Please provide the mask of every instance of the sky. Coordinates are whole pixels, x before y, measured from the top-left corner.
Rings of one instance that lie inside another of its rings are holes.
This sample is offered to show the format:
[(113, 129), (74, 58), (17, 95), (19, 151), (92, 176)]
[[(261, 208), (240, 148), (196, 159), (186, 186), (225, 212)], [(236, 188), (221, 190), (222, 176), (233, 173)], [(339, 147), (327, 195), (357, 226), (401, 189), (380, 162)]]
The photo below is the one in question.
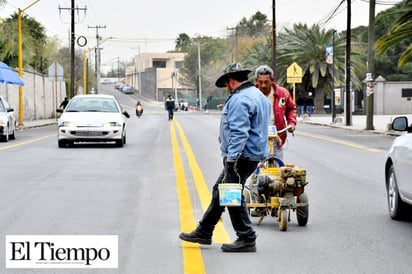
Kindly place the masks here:
[[(207, 0), (203, 1), (189, 0), (158, 1), (140, 0), (73, 0), (77, 9), (75, 14), (76, 22), (75, 28), (76, 38), (83, 35), (87, 40), (87, 45), (83, 47), (76, 46), (76, 50), (87, 50), (96, 46), (96, 35), (101, 36), (101, 63), (103, 67), (116, 66), (118, 61), (127, 62), (140, 52), (164, 52), (174, 49), (176, 39), (180, 33), (185, 33), (191, 37), (201, 36), (226, 37), (229, 33), (228, 28), (234, 27), (244, 18), (248, 19), (258, 11), (266, 15), (268, 19), (272, 21), (272, 0)], [(342, 0), (276, 0), (276, 18), (277, 30), (287, 27), (291, 27), (296, 23), (305, 23), (310, 25), (318, 23), (327, 29), (345, 30), (347, 23), (347, 5), (345, 0), (335, 16), (328, 21), (327, 20)], [(8, 0), (7, 4), (0, 9), (0, 18), (6, 18), (20, 9), (24, 10), (24, 14), (33, 18), (42, 24), (49, 36), (57, 36), (63, 45), (69, 46), (71, 0)], [(352, 0), (351, 27), (367, 26), (369, 19), (369, 0)], [(389, 8), (402, 0), (377, 0), (376, 13)]]

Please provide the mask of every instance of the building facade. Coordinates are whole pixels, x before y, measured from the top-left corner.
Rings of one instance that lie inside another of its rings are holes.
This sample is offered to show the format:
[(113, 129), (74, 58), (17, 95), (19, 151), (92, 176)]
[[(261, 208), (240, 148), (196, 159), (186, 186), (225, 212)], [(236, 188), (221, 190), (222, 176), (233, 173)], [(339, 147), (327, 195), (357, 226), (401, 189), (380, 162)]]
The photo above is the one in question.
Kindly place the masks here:
[(181, 77), (179, 71), (184, 61), (185, 53), (140, 53), (134, 57), (134, 65), (126, 67), (126, 84), (137, 90), (137, 93), (151, 99), (159, 101), (163, 101), (168, 94), (172, 94), (177, 100), (180, 94), (184, 94), (188, 92), (193, 91), (193, 87), (186, 86), (180, 81)]

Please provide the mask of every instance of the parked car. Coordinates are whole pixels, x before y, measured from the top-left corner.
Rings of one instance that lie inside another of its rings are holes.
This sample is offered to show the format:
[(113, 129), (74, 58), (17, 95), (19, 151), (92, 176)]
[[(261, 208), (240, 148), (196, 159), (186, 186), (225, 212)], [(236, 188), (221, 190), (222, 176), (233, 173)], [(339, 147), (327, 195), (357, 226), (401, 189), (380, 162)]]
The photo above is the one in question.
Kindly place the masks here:
[(121, 91), (122, 89), (122, 88), (126, 85), (121, 82), (117, 82), (114, 86), (114, 88)]
[(131, 117), (126, 111), (122, 111), (121, 106), (113, 95), (78, 95), (72, 98), (65, 109), (57, 109), (57, 112), (62, 113), (58, 121), (58, 145), (60, 148), (70, 146), (77, 142), (105, 142), (114, 141), (118, 147), (122, 147), (126, 142), (126, 118)]
[(385, 165), (385, 171), (388, 208), (390, 217), (393, 219), (399, 220), (412, 215), (411, 209), (412, 203), (412, 125), (408, 125), (408, 118), (404, 116), (401, 116), (394, 119), (391, 125), (391, 129), (398, 131), (406, 131), (407, 133), (397, 137), (393, 142), (390, 148)]
[(4, 98), (0, 96), (0, 136), (1, 140), (6, 142), (10, 139), (15, 139), (16, 124), (16, 118), (14, 112), (14, 110)]
[(124, 94), (133, 94), (134, 92), (133, 88), (129, 86), (125, 86), (127, 85), (123, 86), (122, 91)]

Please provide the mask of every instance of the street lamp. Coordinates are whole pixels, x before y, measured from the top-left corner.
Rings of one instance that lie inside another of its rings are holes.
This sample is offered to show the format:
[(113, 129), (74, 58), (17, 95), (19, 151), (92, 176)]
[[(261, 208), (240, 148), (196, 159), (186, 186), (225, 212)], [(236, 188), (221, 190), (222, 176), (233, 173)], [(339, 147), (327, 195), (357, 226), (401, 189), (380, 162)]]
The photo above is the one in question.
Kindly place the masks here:
[[(23, 61), (22, 44), (22, 40), (21, 19), (21, 14), (35, 4), (41, 0), (37, 0), (25, 8), (23, 9), (18, 8), (18, 23), (17, 21), (18, 29), (18, 60), (19, 72), (19, 76), (22, 77), (23, 67)], [(19, 125), (23, 127), (23, 87), (19, 85)]]

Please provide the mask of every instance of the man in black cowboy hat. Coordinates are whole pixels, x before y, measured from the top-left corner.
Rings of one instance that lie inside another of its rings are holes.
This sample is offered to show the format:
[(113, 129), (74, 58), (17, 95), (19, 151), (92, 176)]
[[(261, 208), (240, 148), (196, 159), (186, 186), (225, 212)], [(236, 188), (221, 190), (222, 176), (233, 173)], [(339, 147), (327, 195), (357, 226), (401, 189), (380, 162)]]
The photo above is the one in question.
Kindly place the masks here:
[[(223, 75), (219, 77), (215, 84), (218, 87), (225, 87), (230, 94), (225, 103), (222, 111), (220, 127), (220, 147), (223, 158), (224, 167), (213, 187), (211, 202), (195, 230), (189, 233), (182, 232), (179, 236), (184, 241), (210, 245), (212, 241), (212, 235), (215, 227), (226, 207), (219, 205), (219, 196), (218, 185), (224, 183), (241, 183), (243, 188), (246, 180), (256, 168), (258, 163), (266, 157), (267, 150), (268, 124), (270, 117), (270, 103), (266, 98), (248, 79), (249, 70), (243, 70), (240, 64), (235, 63), (226, 67)], [(230, 244), (224, 243), (221, 248), (223, 252), (256, 252), (256, 235), (249, 218), (244, 197), (242, 197), (240, 206), (229, 206), (228, 209), (233, 228), (236, 232), (237, 240)]]

